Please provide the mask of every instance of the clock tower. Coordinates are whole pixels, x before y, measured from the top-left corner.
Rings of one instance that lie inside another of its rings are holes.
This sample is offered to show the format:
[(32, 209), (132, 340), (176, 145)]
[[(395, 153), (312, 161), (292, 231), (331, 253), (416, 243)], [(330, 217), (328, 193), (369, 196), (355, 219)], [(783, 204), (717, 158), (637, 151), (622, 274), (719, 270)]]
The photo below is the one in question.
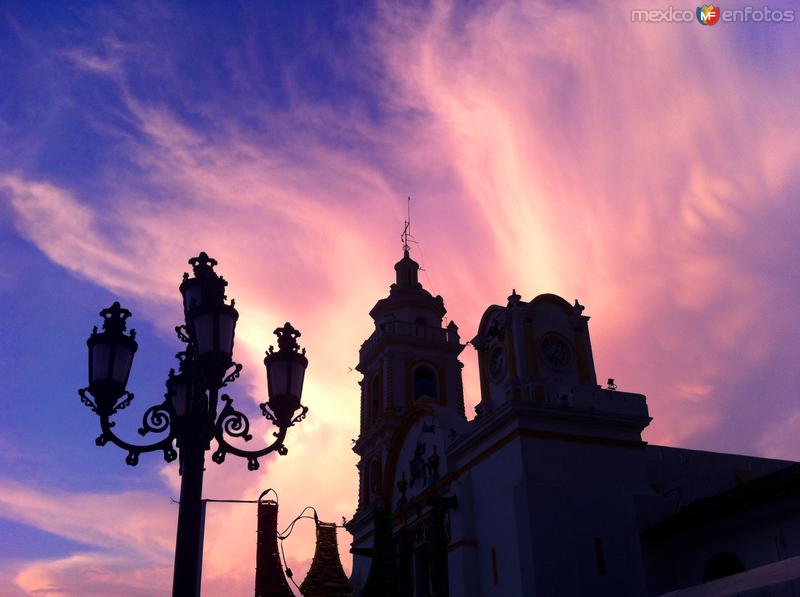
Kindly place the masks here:
[(589, 316), (583, 315), (584, 307), (577, 302), (572, 305), (562, 298), (552, 294), (541, 294), (527, 303), (513, 290), (506, 307), (492, 306), (486, 310), (479, 327), (479, 334), (471, 341), (478, 351), (479, 369), (482, 399), (476, 409), (479, 417), (487, 414), (508, 401), (522, 399), (541, 405), (548, 404), (576, 406), (598, 389), (588, 327)]

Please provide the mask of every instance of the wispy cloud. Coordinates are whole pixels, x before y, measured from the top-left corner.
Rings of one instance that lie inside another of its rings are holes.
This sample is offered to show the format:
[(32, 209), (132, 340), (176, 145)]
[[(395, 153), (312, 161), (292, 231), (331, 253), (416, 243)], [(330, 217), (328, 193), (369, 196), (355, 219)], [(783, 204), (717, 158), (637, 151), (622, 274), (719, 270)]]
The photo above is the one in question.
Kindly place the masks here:
[(29, 595), (101, 595), (105, 594), (146, 595), (148, 587), (165, 582), (170, 568), (175, 509), (166, 499), (142, 492), (132, 492), (100, 494), (78, 494), (55, 489), (39, 490), (9, 479), (0, 479), (0, 515), (89, 546), (86, 551), (62, 558), (30, 562), (18, 562), (12, 581)]
[[(486, 305), (503, 301), (513, 286), (526, 297), (553, 291), (588, 305), (599, 377), (616, 377), (625, 390), (646, 392), (655, 418), (648, 440), (799, 458), (793, 447), (767, 442), (800, 381), (785, 363), (798, 349), (798, 327), (788, 309), (797, 302), (797, 168), (800, 146), (795, 113), (800, 84), (787, 62), (798, 41), (776, 26), (768, 40), (738, 26), (709, 32), (699, 27), (632, 24), (626, 6), (490, 3), (469, 8), (439, 1), (423, 9), (381, 4), (372, 21), (354, 21), (350, 59), (333, 44), (312, 43), (289, 62), (278, 60), (250, 22), (242, 26), (241, 44), (225, 45), (200, 68), (188, 49), (173, 43), (180, 19), (161, 12), (158, 22), (134, 10), (139, 39), (127, 39), (120, 21), (106, 13), (103, 37), (51, 48), (61, 66), (97, 93), (82, 111), (88, 132), (102, 139), (111, 158), (91, 162), (92, 176), (55, 177), (27, 161), (2, 174), (0, 189), (19, 234), (64, 268), (119, 295), (139, 316), (167, 330), (180, 315), (175, 289), (188, 257), (202, 248), (218, 258), (242, 314), (237, 331), (237, 358), (246, 365), (237, 400), (250, 408), (265, 396), (261, 359), (275, 325), (289, 319), (300, 328), (311, 359), (305, 401), (312, 408), (309, 418), (291, 431), (288, 457), (271, 461), (255, 476), (235, 461), (208, 467), (207, 496), (252, 498), (271, 485), (281, 493), (282, 521), (310, 501), (328, 521), (353, 512), (356, 495), (355, 458), (348, 451), (358, 426), (358, 389), (352, 367), (372, 325), (366, 313), (391, 282), (406, 194), (414, 195), (415, 254), (426, 265), (425, 284), (446, 298), (449, 314), (469, 337)], [(57, 527), (41, 518), (58, 504), (43, 501), (37, 515), (16, 506), (6, 515), (66, 536), (86, 534), (115, 557), (104, 561), (91, 554), (32, 564), (17, 582), (40, 587), (46, 578), (70, 594), (85, 594), (78, 578), (83, 569), (115, 570), (137, 595), (136, 559), (122, 563), (123, 547), (145, 551), (133, 527), (122, 525), (129, 538), (103, 535), (103, 524), (116, 517), (93, 496), (98, 528)], [(220, 504), (210, 511), (207, 538), (206, 594), (222, 594), (225, 579), (252, 576), (254, 511)], [(329, 94), (310, 93), (307, 71), (316, 58), (336, 74)], [(306, 563), (313, 553), (313, 534), (302, 528), (293, 543), (292, 558)], [(470, 406), (479, 400), (472, 352), (466, 351), (465, 389)], [(162, 505), (165, 529), (159, 536), (158, 554), (170, 549), (175, 512)], [(41, 137), (20, 140), (25, 156), (41, 151)], [(268, 424), (260, 421), (255, 442), (270, 440)], [(178, 482), (173, 466), (162, 477), (169, 488)], [(168, 574), (157, 572), (158, 586), (168, 586)], [(160, 556), (146, 566), (169, 568)], [(369, 97), (343, 91), (346, 82)], [(339, 535), (345, 563), (348, 537)], [(210, 81), (205, 97), (199, 81)]]

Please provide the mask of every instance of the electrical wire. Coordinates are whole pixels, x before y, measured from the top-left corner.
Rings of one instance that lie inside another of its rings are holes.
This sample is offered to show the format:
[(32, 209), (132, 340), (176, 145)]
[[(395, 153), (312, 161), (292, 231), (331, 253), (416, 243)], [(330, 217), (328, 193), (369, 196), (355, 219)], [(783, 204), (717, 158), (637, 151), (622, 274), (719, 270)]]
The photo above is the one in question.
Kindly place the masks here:
[[(314, 520), (316, 525), (320, 524), (317, 512), (314, 507), (309, 505), (303, 508), (299, 515), (295, 517), (283, 532), (276, 535), (280, 542), (280, 552), (283, 565), (286, 576), (299, 591), (300, 587), (293, 578), (293, 573), (287, 562), (283, 545), (283, 541), (289, 537), (293, 531), (295, 524), (299, 521), (305, 519)], [(207, 498), (200, 501), (210, 503), (259, 504), (263, 500), (211, 499)], [(275, 502), (278, 503), (278, 495), (276, 491), (271, 488), (262, 493), (262, 497), (271, 490), (275, 494)], [(336, 528), (345, 528), (344, 524), (340, 525), (332, 523)], [(307, 510), (313, 511), (313, 516), (305, 514)], [(172, 503), (180, 503), (172, 497), (170, 499)]]
[[(284, 539), (289, 537), (292, 531), (294, 526), (299, 520), (304, 519), (312, 519), (318, 522), (318, 517), (314, 508), (308, 505), (288, 526), (283, 532), (278, 534), (278, 538)], [(309, 509), (314, 510), (314, 517), (310, 516), (304, 515), (305, 511)]]
[(283, 563), (286, 575), (295, 587), (300, 591), (300, 587), (299, 586), (294, 579), (292, 570), (288, 566), (285, 555), (283, 545), (283, 539), (280, 543), (280, 548), (281, 556)]
[[(425, 265), (425, 261), (421, 243), (417, 240), (415, 238), (413, 235), (409, 234), (409, 241), (415, 245), (419, 252), (420, 259), (421, 265), (420, 269), (424, 275), (431, 293), (436, 297), (436, 292)], [(449, 318), (445, 315), (444, 322), (445, 327), (449, 323)]]
[(434, 286), (431, 280), (426, 267), (424, 256), (421, 243), (417, 240), (416, 240), (414, 236), (409, 234), (409, 241), (415, 245), (419, 252), (421, 265), (420, 269), (424, 274), (429, 287), (431, 291), (431, 293), (435, 295), (435, 291)]

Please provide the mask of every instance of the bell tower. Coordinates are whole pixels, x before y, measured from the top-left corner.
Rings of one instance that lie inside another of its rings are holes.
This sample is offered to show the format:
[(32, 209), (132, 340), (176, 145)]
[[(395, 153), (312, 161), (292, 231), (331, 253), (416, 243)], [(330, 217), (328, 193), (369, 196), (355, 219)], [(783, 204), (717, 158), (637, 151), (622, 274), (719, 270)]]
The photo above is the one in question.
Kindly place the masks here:
[(451, 410), (461, 420), (466, 421), (459, 355), (464, 348), (455, 323), (442, 324), (446, 311), (442, 297), (431, 295), (418, 280), (419, 264), (411, 258), (406, 240), (402, 259), (395, 264), (395, 281), (390, 287), (389, 296), (378, 301), (369, 313), (376, 325), (373, 332), (360, 348), (357, 369), (363, 376), (361, 382), (361, 408), (360, 435), (353, 448), (360, 457), (358, 467), (360, 475), (359, 496), (357, 514), (365, 512), (376, 499), (388, 499), (392, 490), (386, 469), (388, 451), (405, 416), (416, 406), (431, 405)]

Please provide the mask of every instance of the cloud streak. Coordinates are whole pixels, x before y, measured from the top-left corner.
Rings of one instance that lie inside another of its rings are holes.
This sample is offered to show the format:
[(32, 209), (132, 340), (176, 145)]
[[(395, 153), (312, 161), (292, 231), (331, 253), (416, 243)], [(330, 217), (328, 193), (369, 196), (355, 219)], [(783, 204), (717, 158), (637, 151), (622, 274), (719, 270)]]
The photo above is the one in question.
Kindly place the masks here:
[[(91, 162), (91, 175), (58, 176), (21, 160), (0, 176), (0, 191), (18, 233), (61, 267), (120, 296), (143, 319), (167, 331), (181, 315), (175, 289), (187, 258), (203, 248), (217, 258), (240, 309), (236, 355), (246, 366), (236, 403), (252, 413), (265, 396), (261, 359), (275, 326), (288, 319), (300, 328), (311, 359), (304, 401), (312, 408), (309, 418), (290, 433), (288, 457), (271, 461), (255, 476), (235, 461), (208, 468), (206, 491), (208, 497), (253, 498), (269, 485), (280, 490), (283, 521), (311, 501), (328, 521), (353, 513), (356, 497), (355, 459), (348, 449), (358, 430), (358, 389), (352, 367), (371, 326), (367, 313), (392, 280), (405, 194), (414, 195), (415, 256), (425, 265), (425, 285), (446, 298), (449, 314), (469, 338), (484, 308), (517, 289), (526, 298), (553, 291), (588, 305), (599, 378), (616, 377), (624, 390), (647, 392), (654, 420), (649, 441), (798, 458), (798, 446), (766, 439), (785, 436), (794, 416), (783, 420), (800, 381), (785, 365), (787, 355), (797, 354), (799, 330), (788, 309), (797, 302), (797, 168), (800, 146), (795, 110), (800, 84), (786, 64), (798, 41), (776, 26), (767, 40), (749, 29), (658, 26), (630, 23), (629, 6), (556, 6), (543, 3), (490, 3), (469, 7), (437, 1), (430, 9), (379, 4), (372, 19), (353, 19), (347, 57), (325, 36), (294, 56), (267, 67), (270, 50), (256, 20), (240, 25), (241, 45), (222, 44), (195, 78), (180, 69), (200, 46), (180, 47), (173, 40), (181, 17), (166, 11), (159, 22), (134, 10), (141, 39), (126, 39), (121, 21), (103, 14), (104, 36), (44, 49), (39, 64), (58, 64), (98, 96), (81, 110), (87, 133), (101, 138), (111, 159)], [(66, 594), (96, 595), (79, 578), (86, 569), (99, 570), (94, 587), (111, 571), (128, 586), (117, 594), (137, 595), (143, 581), (167, 587), (174, 512), (161, 506), (157, 558), (146, 549), (135, 521), (122, 517), (120, 536), (102, 529), (118, 516), (102, 502), (133, 503), (138, 497), (91, 496), (98, 523), (45, 520), (59, 505), (36, 494), (31, 510), (25, 488), (14, 485), (6, 516), (96, 546), (104, 551), (29, 564), (15, 582), (24, 588), (54, 586)], [(221, 595), (232, 577), (248, 592), (255, 550), (253, 511), (216, 505), (209, 514), (206, 549), (205, 594)], [(313, 530), (300, 528), (291, 555), (302, 567), (313, 554)], [(464, 352), (466, 400), (471, 407), (479, 400), (473, 353)], [(305, 73), (317, 61), (336, 85), (318, 94)], [(35, 155), (42, 140), (25, 138), (20, 155)], [(166, 467), (161, 478), (172, 491), (178, 484), (174, 468)], [(64, 81), (57, 92), (71, 98), (80, 91)], [(341, 532), (342, 561), (349, 564), (348, 538)], [(256, 441), (270, 440), (267, 423), (259, 424)], [(285, 97), (270, 96), (271, 85), (285, 91)], [(67, 503), (91, 498), (64, 494)], [(196, 92), (209, 81), (207, 97)]]

